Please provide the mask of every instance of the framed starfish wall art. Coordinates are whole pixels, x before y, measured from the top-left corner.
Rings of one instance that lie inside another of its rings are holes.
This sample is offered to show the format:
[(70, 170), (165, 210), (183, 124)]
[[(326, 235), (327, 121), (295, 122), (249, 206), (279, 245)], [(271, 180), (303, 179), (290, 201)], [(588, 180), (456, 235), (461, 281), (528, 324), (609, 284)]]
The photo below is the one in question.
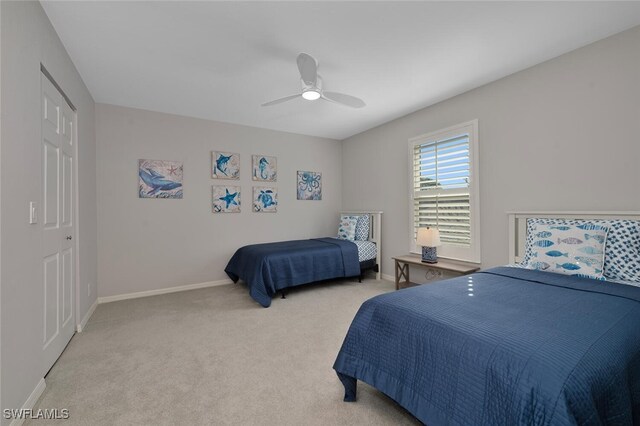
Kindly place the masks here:
[(212, 209), (213, 213), (239, 213), (241, 210), (241, 190), (240, 186), (229, 186), (223, 185), (217, 186), (213, 185), (212, 188)]
[(138, 168), (139, 186), (138, 188), (139, 198), (152, 198), (179, 199), (183, 199), (183, 163), (176, 161), (155, 160), (141, 159), (138, 162)]
[(212, 161), (212, 178), (217, 179), (226, 179), (239, 180), (240, 176), (240, 155), (236, 153), (214, 151), (211, 153)]

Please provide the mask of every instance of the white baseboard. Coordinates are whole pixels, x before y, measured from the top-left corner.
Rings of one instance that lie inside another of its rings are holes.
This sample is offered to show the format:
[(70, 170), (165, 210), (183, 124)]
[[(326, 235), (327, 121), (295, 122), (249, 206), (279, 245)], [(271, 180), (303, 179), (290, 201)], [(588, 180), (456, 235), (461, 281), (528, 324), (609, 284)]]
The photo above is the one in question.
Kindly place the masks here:
[(95, 300), (95, 301), (89, 309), (79, 324), (76, 326), (77, 332), (82, 332), (84, 328), (85, 328), (88, 321), (94, 312), (98, 304), (98, 299)]
[(179, 286), (147, 291), (137, 292), (110, 296), (98, 297), (97, 303), (100, 304), (123, 300), (139, 298), (165, 294), (198, 289), (217, 286), (231, 284), (234, 282), (229, 279), (222, 279), (224, 280), (213, 281)]
[[(38, 383), (35, 388), (25, 402), (21, 408), (23, 411), (33, 409), (47, 386), (43, 377)], [(15, 418), (10, 424), (10, 426), (19, 426), (23, 424), (25, 419), (23, 418)]]
[(391, 275), (385, 274), (381, 274), (382, 279), (393, 282), (395, 282), (395, 277)]

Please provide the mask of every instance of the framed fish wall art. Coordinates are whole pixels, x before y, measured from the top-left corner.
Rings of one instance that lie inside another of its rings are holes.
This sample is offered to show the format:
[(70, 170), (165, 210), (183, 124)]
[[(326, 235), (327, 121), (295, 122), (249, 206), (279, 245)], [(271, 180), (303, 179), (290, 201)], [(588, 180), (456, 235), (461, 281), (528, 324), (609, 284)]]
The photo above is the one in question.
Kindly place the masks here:
[(238, 180), (240, 177), (240, 155), (236, 153), (213, 151), (212, 154), (212, 178), (217, 179), (229, 179)]
[(252, 155), (252, 179), (255, 181), (272, 181), (272, 182), (277, 180), (277, 157), (272, 156), (256, 155)]
[(241, 190), (240, 186), (230, 186), (222, 185), (218, 186), (214, 185), (212, 188), (212, 209), (213, 213), (239, 213), (241, 208)]
[(277, 212), (277, 188), (271, 187), (253, 187), (253, 208), (254, 212)]
[(297, 200), (322, 200), (322, 174), (318, 172), (304, 171), (297, 171)]
[(138, 163), (139, 189), (139, 198), (152, 198), (179, 199), (183, 199), (183, 163), (175, 161), (140, 159)]

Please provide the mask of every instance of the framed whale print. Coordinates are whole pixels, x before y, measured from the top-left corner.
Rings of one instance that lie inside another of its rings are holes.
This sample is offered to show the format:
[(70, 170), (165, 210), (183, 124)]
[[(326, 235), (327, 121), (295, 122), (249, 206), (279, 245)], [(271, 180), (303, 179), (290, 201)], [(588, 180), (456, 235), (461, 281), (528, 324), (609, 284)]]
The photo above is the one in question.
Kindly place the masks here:
[(211, 153), (212, 161), (212, 178), (217, 179), (227, 179), (240, 180), (240, 155), (236, 153), (214, 151)]
[(322, 175), (320, 172), (302, 171), (297, 171), (297, 200), (322, 200)]
[(183, 199), (183, 162), (174, 161), (140, 159), (138, 165), (139, 189), (138, 187), (139, 198), (150, 198), (179, 199)]
[(277, 180), (277, 157), (272, 156), (256, 155), (252, 155), (252, 179), (255, 181), (270, 181), (272, 182)]
[(214, 185), (212, 188), (212, 209), (213, 213), (239, 213), (241, 208), (241, 190), (240, 186), (230, 186), (222, 185), (218, 186)]
[(253, 187), (253, 212), (277, 212), (277, 188), (271, 187)]

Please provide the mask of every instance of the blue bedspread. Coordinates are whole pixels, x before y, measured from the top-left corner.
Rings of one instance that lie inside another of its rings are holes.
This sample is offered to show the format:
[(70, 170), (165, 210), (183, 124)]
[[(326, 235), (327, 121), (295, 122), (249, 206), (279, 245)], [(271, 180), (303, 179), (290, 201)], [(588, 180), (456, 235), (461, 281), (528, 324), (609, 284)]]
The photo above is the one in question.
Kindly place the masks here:
[(272, 296), (279, 290), (294, 286), (333, 278), (357, 276), (360, 272), (357, 246), (349, 241), (332, 238), (321, 238), (317, 239), (288, 241), (245, 246), (237, 250), (224, 270), (235, 283), (239, 278), (247, 283), (251, 297), (264, 307), (270, 307)]
[(591, 425), (608, 424), (625, 425), (640, 424), (640, 288), (539, 271), (500, 267), (467, 276), (407, 289), (374, 297), (363, 304), (352, 323), (334, 366), (345, 387), (345, 401), (356, 400), (356, 378), (370, 384), (388, 395), (427, 425)]

